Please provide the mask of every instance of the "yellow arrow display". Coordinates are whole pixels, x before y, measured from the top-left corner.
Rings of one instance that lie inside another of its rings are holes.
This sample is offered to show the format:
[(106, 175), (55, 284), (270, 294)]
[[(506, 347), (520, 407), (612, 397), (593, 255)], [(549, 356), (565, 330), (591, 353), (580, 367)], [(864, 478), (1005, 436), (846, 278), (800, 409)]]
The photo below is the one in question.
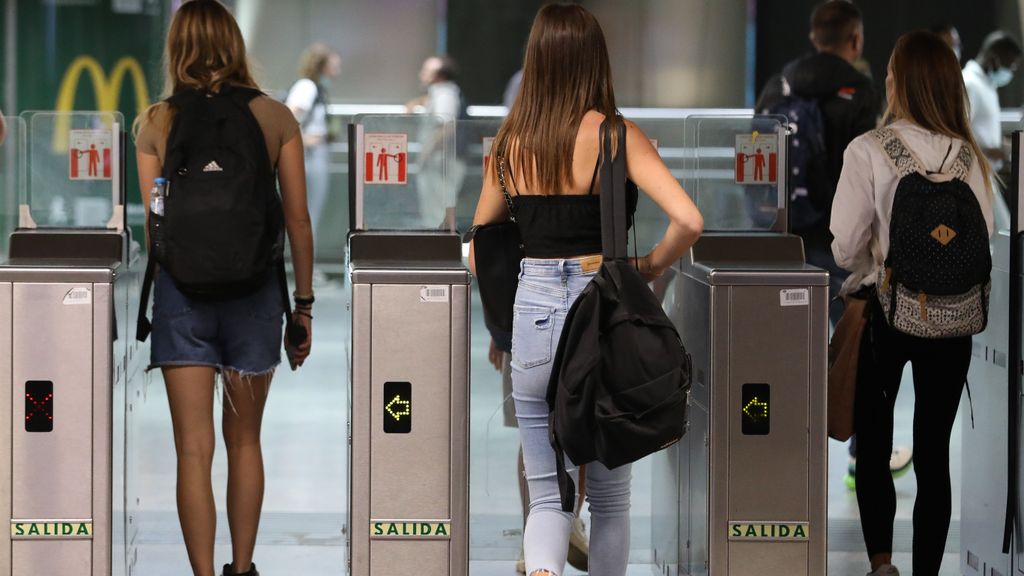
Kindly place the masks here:
[(397, 421), (401, 421), (401, 417), (411, 416), (411, 402), (402, 399), (400, 395), (396, 395), (385, 407), (386, 411)]
[(750, 418), (755, 421), (767, 418), (769, 406), (766, 402), (761, 402), (757, 396), (754, 396), (743, 409), (743, 412)]

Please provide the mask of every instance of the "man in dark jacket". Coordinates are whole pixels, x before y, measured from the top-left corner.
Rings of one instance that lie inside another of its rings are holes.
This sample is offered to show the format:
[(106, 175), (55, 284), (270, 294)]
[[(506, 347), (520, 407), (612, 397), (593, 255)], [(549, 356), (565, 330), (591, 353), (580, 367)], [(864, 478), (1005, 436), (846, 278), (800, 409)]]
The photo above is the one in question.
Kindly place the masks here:
[[(786, 65), (782, 73), (770, 78), (755, 107), (762, 114), (792, 96), (815, 101), (820, 110), (824, 127), (823, 135), (825, 154), (827, 198), (832, 199), (842, 168), (844, 151), (852, 140), (876, 127), (880, 113), (880, 100), (871, 80), (853, 66), (863, 54), (864, 30), (862, 15), (854, 3), (844, 0), (829, 0), (818, 5), (812, 13), (810, 39), (816, 52), (802, 57)], [(831, 296), (837, 295), (849, 273), (837, 266), (832, 255), (830, 225), (830, 201), (828, 208), (816, 211), (813, 220), (793, 227), (793, 232), (803, 238), (808, 263), (829, 270)], [(889, 466), (895, 477), (905, 473), (911, 464), (912, 448), (895, 446)], [(856, 486), (856, 444), (854, 436), (850, 445), (850, 463), (845, 481), (850, 490)], [(832, 321), (837, 322), (842, 311), (832, 311)]]
[[(757, 102), (756, 110), (764, 112), (791, 95), (817, 102), (823, 118), (827, 196), (832, 199), (842, 168), (844, 150), (854, 138), (876, 127), (879, 114), (880, 102), (871, 80), (853, 66), (861, 56), (864, 43), (864, 28), (861, 13), (854, 4), (845, 0), (831, 0), (819, 4), (812, 13), (810, 39), (816, 52), (802, 57), (785, 66), (782, 73), (770, 78)], [(836, 295), (848, 273), (837, 266), (832, 256), (829, 228), (830, 209), (818, 210), (811, 222), (801, 223), (792, 231), (803, 238), (808, 262), (831, 272), (832, 296)]]

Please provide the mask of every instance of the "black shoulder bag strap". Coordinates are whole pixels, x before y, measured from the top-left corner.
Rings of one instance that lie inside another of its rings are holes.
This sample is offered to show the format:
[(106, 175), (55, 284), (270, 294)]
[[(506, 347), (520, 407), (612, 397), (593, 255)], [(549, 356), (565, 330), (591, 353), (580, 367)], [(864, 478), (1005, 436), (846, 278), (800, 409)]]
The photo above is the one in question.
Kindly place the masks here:
[[(605, 118), (600, 130), (602, 147), (600, 169), (601, 189), (602, 251), (605, 262), (626, 260), (627, 253), (626, 181), (627, 177), (625, 156), (626, 148), (626, 126), (619, 115), (614, 119)], [(549, 417), (550, 440), (556, 456), (556, 476), (559, 487), (562, 510), (567, 513), (574, 513), (576, 500), (576, 487), (566, 468), (565, 454)], [(617, 148), (613, 159), (612, 137), (610, 132), (612, 121), (616, 127), (617, 137)]]
[[(603, 150), (602, 154), (601, 181), (601, 200), (602, 240), (603, 256), (605, 260), (624, 260), (627, 256), (627, 244), (626, 181), (627, 177), (625, 157), (626, 145), (626, 126), (618, 115), (614, 120), (606, 118), (601, 127), (601, 135)], [(617, 148), (613, 159), (612, 137), (610, 131), (614, 127), (616, 132)]]

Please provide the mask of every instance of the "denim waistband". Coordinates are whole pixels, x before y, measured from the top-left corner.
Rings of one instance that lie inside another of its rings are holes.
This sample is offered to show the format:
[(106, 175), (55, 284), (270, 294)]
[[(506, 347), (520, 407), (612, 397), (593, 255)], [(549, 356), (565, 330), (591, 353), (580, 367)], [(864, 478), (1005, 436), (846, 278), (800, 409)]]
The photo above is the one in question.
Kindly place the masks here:
[[(521, 270), (524, 276), (536, 276), (557, 277), (580, 276), (594, 273), (599, 266), (593, 266), (592, 261), (600, 262), (599, 257), (592, 257), (560, 259), (550, 259), (524, 258), (521, 263)], [(591, 261), (592, 269), (584, 270), (585, 261)]]

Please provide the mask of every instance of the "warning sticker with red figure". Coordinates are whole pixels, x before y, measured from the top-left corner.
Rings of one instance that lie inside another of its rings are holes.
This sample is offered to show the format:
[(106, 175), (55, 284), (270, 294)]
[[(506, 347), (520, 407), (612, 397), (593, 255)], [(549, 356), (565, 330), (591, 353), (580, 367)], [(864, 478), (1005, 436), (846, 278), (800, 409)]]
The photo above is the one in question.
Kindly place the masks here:
[(755, 132), (751, 134), (741, 134), (736, 136), (735, 156), (735, 181), (740, 184), (776, 184), (778, 180), (778, 136), (774, 134), (762, 134)]
[(365, 184), (407, 185), (408, 147), (408, 138), (406, 134), (384, 133), (367, 133), (364, 138), (365, 162)]
[(71, 180), (112, 180), (112, 134), (111, 130), (95, 129), (70, 130), (69, 169), (69, 176)]

